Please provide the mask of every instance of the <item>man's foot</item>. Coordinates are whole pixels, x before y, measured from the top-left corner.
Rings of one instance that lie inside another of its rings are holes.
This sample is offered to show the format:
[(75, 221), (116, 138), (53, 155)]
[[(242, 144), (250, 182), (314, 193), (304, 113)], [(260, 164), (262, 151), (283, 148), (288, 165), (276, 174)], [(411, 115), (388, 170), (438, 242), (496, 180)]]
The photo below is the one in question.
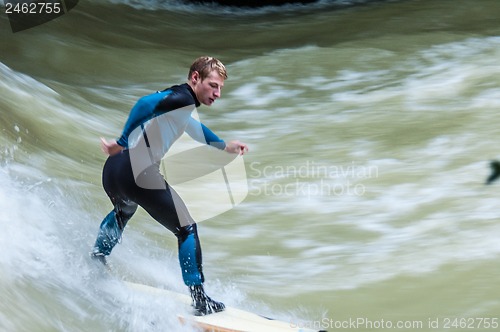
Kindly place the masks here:
[(191, 297), (193, 302), (192, 305), (196, 311), (196, 315), (201, 316), (223, 311), (225, 309), (225, 305), (223, 303), (215, 301), (206, 295), (202, 284), (189, 287), (191, 293)]
[(90, 257), (95, 261), (97, 261), (101, 263), (105, 266), (107, 266), (107, 263), (106, 258), (104, 254), (96, 250), (95, 250), (90, 253)]

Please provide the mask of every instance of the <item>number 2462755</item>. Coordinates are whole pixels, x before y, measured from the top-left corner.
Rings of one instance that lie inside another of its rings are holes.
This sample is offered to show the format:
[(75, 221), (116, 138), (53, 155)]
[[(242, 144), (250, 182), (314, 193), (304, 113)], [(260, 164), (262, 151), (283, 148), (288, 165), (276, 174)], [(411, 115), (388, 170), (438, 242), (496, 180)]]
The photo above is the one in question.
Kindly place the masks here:
[(5, 12), (8, 14), (57, 14), (62, 12), (62, 7), (61, 3), (55, 2), (42, 2), (34, 3), (36, 2), (26, 3), (17, 3), (15, 4), (7, 2), (5, 5)]

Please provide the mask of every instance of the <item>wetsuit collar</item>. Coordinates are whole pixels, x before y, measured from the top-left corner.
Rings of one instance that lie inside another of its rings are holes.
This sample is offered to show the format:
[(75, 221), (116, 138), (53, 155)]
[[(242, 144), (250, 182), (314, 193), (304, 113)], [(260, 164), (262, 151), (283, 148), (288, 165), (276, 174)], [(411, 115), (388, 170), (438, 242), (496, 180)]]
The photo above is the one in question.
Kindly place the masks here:
[(191, 94), (195, 101), (195, 106), (198, 107), (202, 104), (198, 101), (198, 100), (194, 91), (188, 83), (185, 83), (182, 85), (186, 86), (186, 87)]

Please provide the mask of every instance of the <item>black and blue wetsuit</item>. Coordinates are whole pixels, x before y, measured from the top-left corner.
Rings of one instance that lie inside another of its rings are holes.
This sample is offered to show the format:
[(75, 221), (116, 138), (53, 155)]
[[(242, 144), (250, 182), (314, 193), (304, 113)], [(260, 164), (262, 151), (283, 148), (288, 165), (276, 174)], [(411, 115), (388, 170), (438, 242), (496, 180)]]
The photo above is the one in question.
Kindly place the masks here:
[(225, 143), (205, 126), (191, 116), (194, 109), (200, 105), (194, 92), (188, 84), (182, 84), (142, 97), (132, 109), (118, 143), (125, 148), (122, 152), (108, 158), (104, 166), (102, 178), (104, 188), (112, 203), (114, 208), (102, 221), (94, 248), (94, 254), (108, 256), (118, 242), (127, 223), (140, 205), (157, 221), (177, 236), (178, 240), (179, 257), (184, 283), (188, 286), (200, 285), (204, 282), (201, 249), (196, 226), (182, 200), (168, 184), (160, 173), (159, 167), (161, 159), (176, 139), (185, 132), (195, 139), (220, 149), (225, 149)]

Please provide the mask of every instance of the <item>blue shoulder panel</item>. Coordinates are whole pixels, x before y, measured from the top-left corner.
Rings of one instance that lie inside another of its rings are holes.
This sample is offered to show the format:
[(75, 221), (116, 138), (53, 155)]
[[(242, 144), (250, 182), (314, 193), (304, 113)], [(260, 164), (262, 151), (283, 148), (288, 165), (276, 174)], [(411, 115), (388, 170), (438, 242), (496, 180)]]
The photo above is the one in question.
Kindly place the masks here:
[(160, 101), (164, 99), (172, 91), (167, 90), (163, 92), (159, 92), (145, 96), (139, 99), (130, 112), (128, 119), (125, 125), (121, 136), (117, 142), (120, 145), (127, 148), (128, 146), (128, 138), (131, 132), (136, 128), (147, 121), (151, 119), (155, 116), (155, 110)]

